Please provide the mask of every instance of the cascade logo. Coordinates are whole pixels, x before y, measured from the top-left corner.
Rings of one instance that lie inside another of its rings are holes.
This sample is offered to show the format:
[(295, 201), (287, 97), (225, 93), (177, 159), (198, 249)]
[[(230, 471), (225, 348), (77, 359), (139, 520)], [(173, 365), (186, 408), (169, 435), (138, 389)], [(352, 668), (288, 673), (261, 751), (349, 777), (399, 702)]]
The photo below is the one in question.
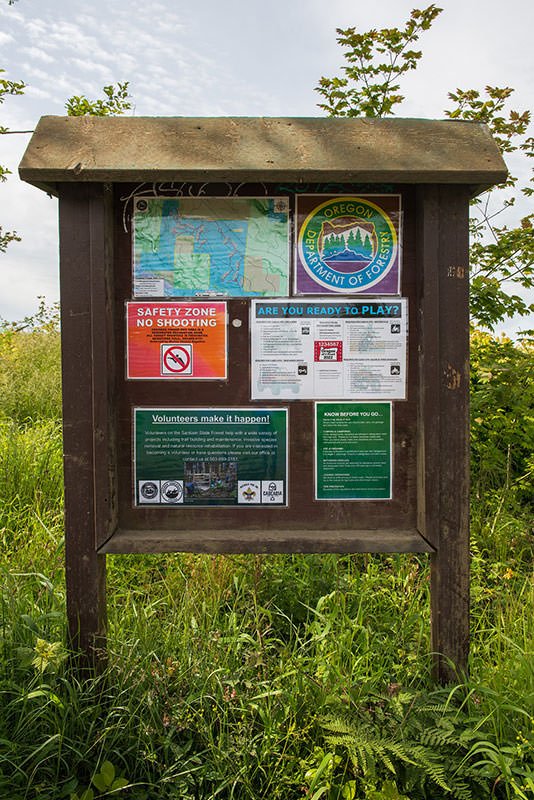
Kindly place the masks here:
[(311, 211), (300, 228), (298, 240), (299, 258), (308, 275), (319, 285), (331, 291), (343, 293), (358, 292), (371, 287), (383, 280), (395, 263), (398, 251), (396, 230), (388, 214), (367, 199), (355, 197), (339, 197), (322, 202)]
[(271, 480), (269, 481), (262, 481), (262, 493), (261, 502), (264, 504), (283, 504), (284, 500), (284, 481), (280, 480)]

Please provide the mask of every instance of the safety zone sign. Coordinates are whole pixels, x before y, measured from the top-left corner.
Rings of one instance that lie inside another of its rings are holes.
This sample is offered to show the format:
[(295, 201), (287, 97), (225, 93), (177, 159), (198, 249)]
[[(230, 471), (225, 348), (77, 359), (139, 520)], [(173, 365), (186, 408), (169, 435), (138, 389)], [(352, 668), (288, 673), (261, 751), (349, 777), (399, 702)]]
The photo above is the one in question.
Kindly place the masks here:
[(127, 337), (127, 379), (227, 379), (227, 306), (225, 301), (210, 302), (126, 302)]

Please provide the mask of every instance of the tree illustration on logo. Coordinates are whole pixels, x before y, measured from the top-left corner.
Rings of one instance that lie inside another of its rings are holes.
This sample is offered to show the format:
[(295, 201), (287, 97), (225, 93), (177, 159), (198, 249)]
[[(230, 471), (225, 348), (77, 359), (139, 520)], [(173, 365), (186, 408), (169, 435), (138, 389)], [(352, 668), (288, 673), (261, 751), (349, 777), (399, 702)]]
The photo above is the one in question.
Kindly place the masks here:
[(325, 225), (326, 230), (323, 234), (321, 249), (322, 260), (332, 264), (343, 263), (347, 267), (351, 262), (363, 266), (372, 260), (374, 254), (373, 237), (368, 228), (369, 224), (357, 218), (343, 220), (343, 231), (335, 230), (328, 232), (331, 222)]
[(359, 253), (367, 260), (371, 260), (373, 256), (373, 247), (370, 235), (366, 230), (364, 240), (363, 240), (359, 249)]
[(342, 234), (337, 235), (335, 234), (331, 234), (324, 237), (323, 242), (322, 255), (324, 259), (332, 258), (345, 249), (345, 240)]

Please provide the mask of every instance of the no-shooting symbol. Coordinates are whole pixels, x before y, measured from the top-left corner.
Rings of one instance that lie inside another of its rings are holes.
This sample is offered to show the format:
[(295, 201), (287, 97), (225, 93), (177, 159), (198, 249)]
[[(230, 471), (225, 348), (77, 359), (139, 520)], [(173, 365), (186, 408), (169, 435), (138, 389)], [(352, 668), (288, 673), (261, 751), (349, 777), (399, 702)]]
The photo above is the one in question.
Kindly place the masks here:
[(161, 344), (161, 375), (192, 375), (193, 371), (192, 352), (192, 344)]

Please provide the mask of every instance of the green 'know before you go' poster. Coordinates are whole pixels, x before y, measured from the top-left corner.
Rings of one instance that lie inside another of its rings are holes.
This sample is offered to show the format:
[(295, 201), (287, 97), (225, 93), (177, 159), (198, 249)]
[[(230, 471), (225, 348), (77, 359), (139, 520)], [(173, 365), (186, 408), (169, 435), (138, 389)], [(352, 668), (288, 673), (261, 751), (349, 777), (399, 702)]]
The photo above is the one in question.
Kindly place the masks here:
[(391, 402), (349, 403), (317, 402), (315, 406), (315, 448), (316, 500), (338, 500), (391, 499), (392, 465)]
[(182, 408), (139, 408), (134, 410), (135, 471), (134, 492), (136, 506), (174, 506), (177, 510), (189, 506), (287, 506), (287, 409), (249, 408)]

